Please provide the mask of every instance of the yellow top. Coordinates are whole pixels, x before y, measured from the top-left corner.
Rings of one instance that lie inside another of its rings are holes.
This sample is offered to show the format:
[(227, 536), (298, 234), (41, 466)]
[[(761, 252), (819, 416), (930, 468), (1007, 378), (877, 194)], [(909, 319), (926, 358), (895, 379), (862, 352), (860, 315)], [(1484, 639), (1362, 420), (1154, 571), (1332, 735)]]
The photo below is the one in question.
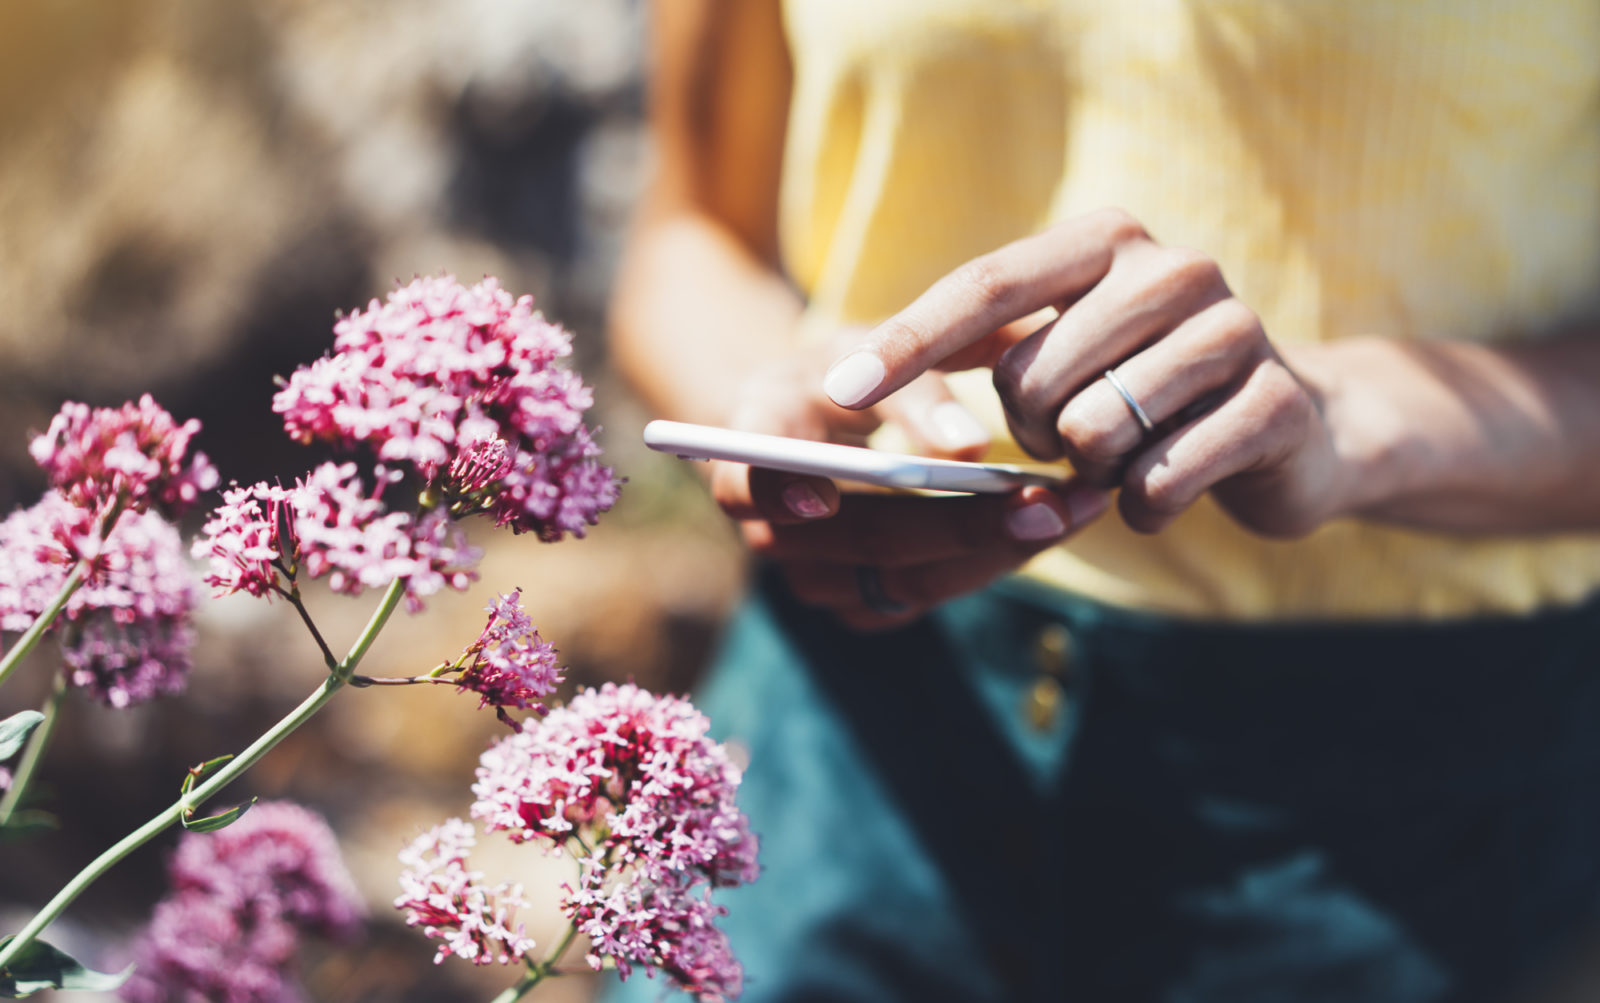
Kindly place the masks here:
[[(965, 0), (790, 0), (785, 17), (796, 68), (780, 214), (787, 265), (810, 299), (809, 325), (873, 322), (903, 307), (937, 277), (968, 258), (1064, 218), (1112, 204), (1133, 212), (1161, 242), (1204, 248), (1280, 343), (1373, 334), (1397, 338), (1508, 339), (1535, 335), (1590, 311), (1600, 280), (1600, 5), (1588, 0)], [(1259, 540), (1205, 501), (1156, 538), (1134, 535), (1113, 515), (1030, 565), (1028, 574), (1117, 604), (1213, 618), (1436, 617), (1528, 609), (1580, 599), (1600, 585), (1600, 536), (1465, 539), (1342, 521), (1293, 543)], [(984, 372), (957, 376), (958, 391), (1002, 436), (1005, 424)]]

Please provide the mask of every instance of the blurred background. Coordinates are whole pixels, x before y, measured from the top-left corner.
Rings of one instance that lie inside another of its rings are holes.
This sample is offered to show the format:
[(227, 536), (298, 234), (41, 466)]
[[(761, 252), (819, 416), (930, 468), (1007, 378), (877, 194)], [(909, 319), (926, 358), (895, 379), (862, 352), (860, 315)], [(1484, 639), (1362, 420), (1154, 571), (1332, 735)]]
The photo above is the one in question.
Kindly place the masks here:
[[(67, 398), (108, 406), (150, 391), (177, 417), (203, 420), (202, 446), (229, 481), (298, 476), (322, 457), (287, 441), (270, 409), (273, 380), (328, 350), (335, 311), (357, 308), (415, 274), (497, 275), (575, 333), (576, 364), (598, 391), (595, 413), (609, 459), (628, 480), (619, 505), (587, 539), (553, 546), (473, 527), (486, 556), (474, 592), (437, 597), (420, 618), (397, 617), (364, 667), (376, 676), (422, 672), (475, 638), (491, 595), (518, 586), (543, 634), (560, 648), (576, 684), (631, 679), (656, 690), (690, 687), (741, 584), (740, 551), (685, 464), (643, 450), (637, 433), (647, 417), (609, 370), (603, 340), (606, 295), (630, 208), (649, 161), (641, 122), (642, 5), (635, 0), (27, 0), (0, 5), (0, 514), (36, 500), (44, 481), (25, 453), (27, 440)], [(309, 950), (301, 973), (309, 996), (321, 1000), (484, 1000), (512, 981), (505, 969), (431, 963), (435, 943), (404, 927), (393, 908), (398, 850), (423, 828), (467, 810), (477, 753), (505, 729), (469, 697), (434, 687), (348, 692), (228, 793), (298, 800), (330, 818), (372, 912), (367, 939), (352, 948)], [(189, 694), (120, 713), (70, 700), (38, 788), (63, 821), (59, 835), (0, 848), (0, 929), (13, 929), (94, 854), (170, 801), (187, 766), (239, 747), (321, 682), (317, 653), (287, 606), (240, 598), (206, 602)], [(121, 865), (76, 904), (50, 938), (92, 962), (114, 957), (163, 892), (170, 833)], [(547, 945), (565, 924), (552, 908), (567, 862), (488, 840), (475, 866), (529, 884), (531, 934)], [(355, 636), (377, 597), (350, 600), (313, 591), (311, 608), (336, 648)], [(0, 716), (39, 703), (53, 666), (42, 657), (0, 695)], [(579, 977), (541, 987), (536, 999), (585, 1000), (594, 983)]]

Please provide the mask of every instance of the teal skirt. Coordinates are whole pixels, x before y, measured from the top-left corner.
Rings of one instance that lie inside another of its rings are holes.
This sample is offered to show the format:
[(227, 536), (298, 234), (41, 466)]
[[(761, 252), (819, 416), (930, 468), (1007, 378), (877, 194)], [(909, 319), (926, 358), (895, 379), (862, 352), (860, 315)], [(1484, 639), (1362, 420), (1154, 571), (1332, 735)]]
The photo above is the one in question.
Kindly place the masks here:
[[(1153, 1000), (1187, 1003), (1501, 1000), (1569, 953), (1600, 907), (1600, 601), (1532, 617), (1440, 625), (1228, 627), (1133, 614), (1014, 582), (950, 604), (901, 631), (859, 636), (794, 600), (770, 572), (730, 628), (699, 701), (719, 736), (746, 749), (750, 761), (739, 799), (761, 839), (762, 879), (720, 895), (730, 911), (723, 923), (747, 974), (744, 1001)], [(608, 991), (616, 1001), (667, 999), (664, 983), (639, 976)]]

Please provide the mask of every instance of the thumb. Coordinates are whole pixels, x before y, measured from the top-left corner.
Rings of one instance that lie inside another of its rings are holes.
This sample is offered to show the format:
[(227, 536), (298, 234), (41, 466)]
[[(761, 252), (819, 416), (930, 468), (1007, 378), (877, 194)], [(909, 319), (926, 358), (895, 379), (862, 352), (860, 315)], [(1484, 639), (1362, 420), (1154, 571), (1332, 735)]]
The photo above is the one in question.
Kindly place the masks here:
[(884, 419), (898, 425), (926, 453), (951, 459), (974, 460), (982, 456), (990, 444), (990, 437), (986, 429), (970, 411), (957, 401), (941, 375), (929, 371), (883, 400), (875, 409)]
[[(826, 517), (837, 511), (839, 500), (837, 487), (827, 478), (765, 469), (731, 461), (715, 460), (708, 465), (712, 496), (728, 516), (737, 520), (759, 520), (781, 525)], [(763, 434), (827, 441), (829, 431), (823, 418), (803, 397), (794, 393), (792, 383), (756, 380), (749, 384), (728, 419), (728, 427)], [(853, 415), (857, 421), (876, 421), (868, 414)]]

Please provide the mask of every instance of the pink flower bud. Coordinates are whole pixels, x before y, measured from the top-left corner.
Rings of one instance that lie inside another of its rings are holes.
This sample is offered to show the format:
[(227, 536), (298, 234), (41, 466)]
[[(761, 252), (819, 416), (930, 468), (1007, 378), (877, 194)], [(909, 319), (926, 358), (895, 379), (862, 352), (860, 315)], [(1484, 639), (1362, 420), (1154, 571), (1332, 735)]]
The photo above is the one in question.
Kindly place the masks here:
[(521, 604), (521, 592), (519, 588), (510, 594), (502, 595), (488, 607), (488, 622), (480, 635), (464, 652), (460, 663), (465, 665), (456, 679), (459, 690), (476, 692), (481, 695), (480, 707), (494, 706), (502, 720), (516, 728), (521, 727), (505, 713), (506, 708), (530, 709), (542, 714), (545, 709), (538, 701), (555, 691), (562, 678), (556, 649), (541, 638)]
[(202, 452), (189, 453), (190, 442), (201, 426), (192, 419), (180, 425), (146, 393), (137, 403), (126, 403), (120, 408), (91, 408), (75, 401), (64, 404), (45, 433), (34, 437), (29, 452), (50, 477), (52, 485), (72, 503), (102, 514), (121, 496), (132, 510), (141, 512), (153, 505), (174, 517), (195, 503), (200, 493), (216, 486), (218, 474)]
[(513, 454), (504, 439), (492, 438), (469, 447), (457, 455), (452, 462), (448, 478), (451, 489), (461, 493), (482, 491), (501, 479), (510, 471), (513, 465)]

